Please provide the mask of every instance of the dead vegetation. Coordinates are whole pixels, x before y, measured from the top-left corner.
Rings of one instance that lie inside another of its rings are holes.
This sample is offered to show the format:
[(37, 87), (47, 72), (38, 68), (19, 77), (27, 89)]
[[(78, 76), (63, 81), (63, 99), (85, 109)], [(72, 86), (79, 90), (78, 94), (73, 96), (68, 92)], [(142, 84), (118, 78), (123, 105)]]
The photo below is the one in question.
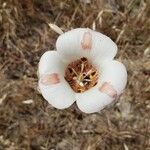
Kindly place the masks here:
[[(59, 150), (150, 150), (150, 77), (150, 44), (150, 18), (150, 1), (148, 0), (87, 0), (83, 1), (77, 0), (15, 0), (0, 0), (0, 150), (50, 150), (54, 149)], [(98, 113), (89, 115), (80, 112), (74, 104), (70, 109), (62, 110), (58, 110), (50, 106), (37, 91), (37, 65), (41, 55), (48, 49), (55, 49), (55, 42), (58, 36), (56, 33), (49, 28), (48, 23), (54, 23), (61, 27), (63, 31), (78, 27), (89, 27), (101, 32), (109, 36), (118, 44), (119, 52), (116, 58), (120, 60), (127, 66), (128, 72), (128, 84), (125, 92), (121, 97), (119, 102), (113, 107)]]

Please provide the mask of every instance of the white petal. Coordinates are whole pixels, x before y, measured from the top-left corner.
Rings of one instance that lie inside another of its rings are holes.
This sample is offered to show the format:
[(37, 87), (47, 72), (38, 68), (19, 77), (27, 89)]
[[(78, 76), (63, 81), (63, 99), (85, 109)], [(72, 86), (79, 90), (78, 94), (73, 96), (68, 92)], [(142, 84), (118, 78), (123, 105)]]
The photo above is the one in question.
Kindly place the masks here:
[(113, 102), (113, 98), (109, 97), (107, 94), (100, 92), (97, 86), (85, 92), (80, 94), (76, 94), (77, 104), (80, 110), (86, 113), (92, 113), (97, 112), (101, 110), (112, 102)]
[[(65, 66), (66, 65), (62, 63), (56, 51), (47, 51), (47, 52), (43, 54), (39, 63), (39, 76), (40, 74), (39, 87), (41, 92), (43, 96), (50, 104), (59, 109), (61, 109), (69, 107), (75, 100), (74, 92), (73, 91), (70, 87), (69, 85), (64, 78)], [(57, 74), (58, 76), (58, 77), (56, 76)], [(49, 77), (51, 78), (48, 78)], [(57, 79), (58, 78), (60, 79)]]
[(58, 52), (63, 58), (63, 59), (67, 61), (71, 61), (78, 58), (83, 56), (91, 59), (92, 60), (96, 61), (96, 63), (100, 63), (98, 62), (104, 59), (113, 59), (117, 52), (117, 47), (115, 43), (108, 37), (100, 33), (87, 28), (77, 28), (60, 35), (56, 43), (56, 47)]
[(117, 45), (107, 36), (99, 32), (92, 31), (94, 32), (92, 32), (93, 38), (93, 45), (91, 53), (92, 58), (96, 64), (97, 64), (102, 61), (106, 59), (108, 60), (109, 59), (113, 59), (115, 56), (117, 52)]
[(87, 56), (88, 54), (88, 52), (83, 50), (82, 49), (81, 43), (83, 35), (88, 29), (83, 28), (83, 29), (81, 28), (77, 28), (79, 29), (74, 29), (63, 34), (59, 36), (56, 43), (56, 47), (58, 52), (64, 60), (70, 62), (68, 61), (72, 61), (79, 58), (83, 56)]
[(117, 61), (113, 60), (111, 61), (103, 61), (100, 65), (100, 76), (99, 80), (100, 84), (101, 85), (106, 82), (111, 84), (117, 92), (117, 95), (120, 95), (123, 91), (126, 85), (127, 81), (127, 72), (125, 66), (121, 63)]
[[(89, 90), (85, 92), (80, 94), (76, 94), (77, 104), (80, 110), (86, 113), (93, 113), (98, 111), (101, 110), (114, 101), (116, 97), (113, 97), (111, 93), (116, 92), (117, 96), (121, 94), (123, 91), (126, 85), (127, 79), (127, 74), (126, 69), (123, 64), (117, 61), (107, 61), (109, 60), (105, 61), (100, 65), (100, 70), (99, 81), (97, 85)], [(108, 83), (107, 89), (106, 87), (105, 90), (109, 90), (105, 92), (100, 88), (106, 83)]]
[(44, 74), (59, 73), (64, 74), (64, 72), (66, 64), (62, 63), (62, 62), (57, 52), (58, 51), (48, 51), (44, 53), (41, 58), (39, 64), (39, 69), (38, 67), (39, 74), (40, 76)]
[(73, 104), (75, 100), (75, 96), (73, 91), (68, 84), (62, 77), (60, 80), (60, 83), (51, 85), (48, 86), (44, 85), (39, 81), (39, 87), (42, 94), (45, 99), (54, 107), (59, 109), (63, 109), (68, 107)]

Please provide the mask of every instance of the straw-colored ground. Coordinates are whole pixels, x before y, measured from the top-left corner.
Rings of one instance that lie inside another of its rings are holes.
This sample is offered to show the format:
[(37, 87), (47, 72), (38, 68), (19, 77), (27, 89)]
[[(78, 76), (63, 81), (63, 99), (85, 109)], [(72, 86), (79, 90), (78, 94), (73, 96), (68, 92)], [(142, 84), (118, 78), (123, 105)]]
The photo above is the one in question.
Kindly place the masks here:
[[(76, 0), (0, 0), (0, 150), (91, 150), (150, 150), (150, 69), (150, 38), (150, 0), (91, 0), (89, 4)], [(88, 115), (83, 113), (74, 105), (70, 108), (65, 110), (57, 110), (48, 104), (37, 91), (37, 66), (41, 55), (48, 49), (55, 50), (55, 42), (58, 36), (54, 31), (49, 28), (48, 23), (52, 22), (58, 25), (65, 31), (78, 27), (86, 27), (93, 28), (111, 37), (117, 43), (119, 51), (116, 57), (126, 65), (128, 72), (128, 82), (126, 90), (117, 104), (98, 113)], [(27, 99), (30, 104), (24, 104)]]

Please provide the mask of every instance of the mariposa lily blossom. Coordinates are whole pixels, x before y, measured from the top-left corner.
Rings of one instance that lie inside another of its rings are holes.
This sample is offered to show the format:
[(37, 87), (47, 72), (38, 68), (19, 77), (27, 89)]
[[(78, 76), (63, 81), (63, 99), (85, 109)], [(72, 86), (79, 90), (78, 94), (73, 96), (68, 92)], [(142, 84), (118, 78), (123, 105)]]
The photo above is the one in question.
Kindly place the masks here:
[(76, 101), (78, 108), (82, 111), (86, 113), (92, 113), (97, 112), (101, 110), (113, 102), (119, 95), (123, 93), (127, 82), (127, 74), (126, 69), (124, 65), (118, 61), (114, 60), (114, 58), (117, 52), (117, 46), (110, 38), (103, 34), (92, 30), (88, 28), (78, 28), (64, 33), (59, 36), (56, 42), (56, 51), (48, 51), (43, 54), (40, 60), (38, 69), (39, 73), (39, 88), (43, 96), (50, 104), (56, 108), (60, 109), (64, 109), (72, 105)]

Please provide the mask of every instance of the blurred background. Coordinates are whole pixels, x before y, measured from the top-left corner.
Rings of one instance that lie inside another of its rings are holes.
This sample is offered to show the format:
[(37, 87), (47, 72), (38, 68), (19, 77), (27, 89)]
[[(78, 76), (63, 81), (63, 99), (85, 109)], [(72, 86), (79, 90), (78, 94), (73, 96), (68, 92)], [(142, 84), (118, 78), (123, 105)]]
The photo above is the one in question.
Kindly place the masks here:
[[(0, 150), (150, 150), (150, 73), (150, 0), (41, 0), (0, 0)], [(116, 59), (120, 60), (126, 65), (128, 72), (128, 83), (125, 93), (121, 96), (119, 101), (112, 107), (106, 109), (98, 113), (88, 115), (79, 111), (75, 104), (68, 109), (62, 110), (55, 109), (44, 100), (37, 90), (37, 68), (40, 57), (46, 50), (55, 50), (55, 42), (59, 35), (49, 28), (48, 23), (53, 23), (60, 27), (64, 32), (77, 27), (88, 27), (105, 34), (110, 37), (113, 41), (117, 43), (119, 50)]]

